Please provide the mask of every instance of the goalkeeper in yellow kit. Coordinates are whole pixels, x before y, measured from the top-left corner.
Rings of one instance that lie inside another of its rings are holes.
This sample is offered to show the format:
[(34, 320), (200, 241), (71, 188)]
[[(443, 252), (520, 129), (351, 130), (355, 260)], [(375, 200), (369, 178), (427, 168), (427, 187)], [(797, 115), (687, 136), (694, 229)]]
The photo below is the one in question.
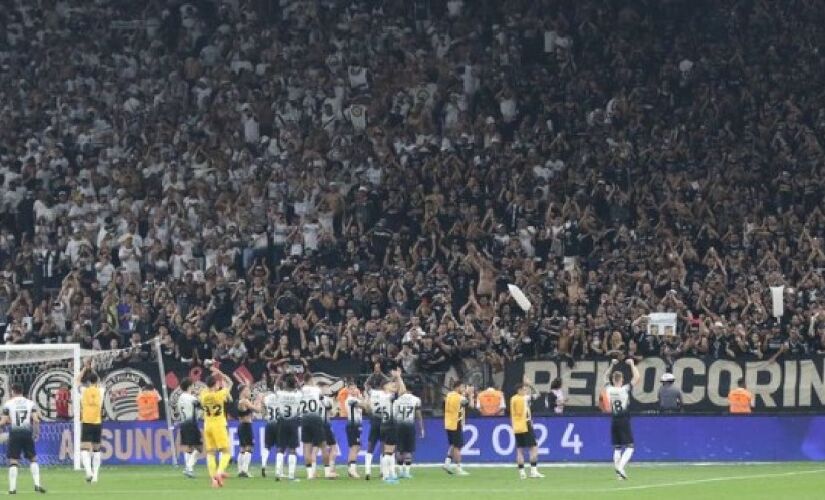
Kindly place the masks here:
[[(226, 404), (232, 401), (230, 392), (232, 385), (231, 379), (220, 371), (217, 367), (211, 367), (211, 374), (205, 381), (207, 388), (201, 391), (199, 398), (203, 412), (204, 424), (203, 436), (209, 474), (214, 488), (222, 487), (227, 476), (226, 471), (231, 459), (229, 435), (226, 416)], [(219, 462), (217, 456), (220, 452)]]

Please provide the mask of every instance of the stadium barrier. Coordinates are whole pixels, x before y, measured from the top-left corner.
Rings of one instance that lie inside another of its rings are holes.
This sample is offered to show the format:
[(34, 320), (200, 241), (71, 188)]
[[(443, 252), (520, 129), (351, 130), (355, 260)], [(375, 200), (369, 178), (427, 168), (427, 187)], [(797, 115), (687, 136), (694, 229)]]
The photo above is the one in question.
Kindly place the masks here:
[[(739, 416), (672, 416), (636, 416), (633, 420), (636, 448), (634, 460), (686, 462), (709, 461), (800, 461), (825, 459), (825, 416), (761, 415)], [(534, 418), (541, 462), (586, 462), (610, 460), (612, 453), (610, 442), (610, 418), (605, 416), (563, 416)], [(171, 462), (171, 440), (178, 432), (167, 429), (162, 421), (152, 422), (110, 422), (104, 424), (102, 450), (104, 463), (108, 465), (162, 464)], [(504, 463), (513, 461), (515, 443), (508, 417), (470, 418), (465, 427), (464, 434), (466, 442), (463, 452), (466, 463)], [(419, 463), (434, 463), (443, 460), (447, 445), (442, 419), (428, 418), (425, 422), (426, 437), (418, 439), (415, 461)], [(72, 442), (70, 430), (66, 425), (52, 433), (47, 427), (62, 425), (58, 423), (44, 423), (45, 429), (37, 446), (39, 454), (56, 454), (60, 461), (70, 461)], [(338, 419), (333, 422), (333, 429), (342, 452), (346, 453), (345, 421)], [(259, 461), (265, 423), (257, 420), (254, 424), (256, 440), (254, 460)], [(237, 451), (236, 421), (230, 424), (233, 454)], [(365, 422), (363, 432), (364, 444), (370, 423)]]

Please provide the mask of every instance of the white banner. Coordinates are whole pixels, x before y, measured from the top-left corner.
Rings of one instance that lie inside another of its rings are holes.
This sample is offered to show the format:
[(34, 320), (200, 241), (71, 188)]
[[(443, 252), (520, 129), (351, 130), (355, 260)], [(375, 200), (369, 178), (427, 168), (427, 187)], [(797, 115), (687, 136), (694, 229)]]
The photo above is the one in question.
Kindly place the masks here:
[(649, 334), (656, 335), (671, 336), (676, 334), (677, 318), (676, 313), (668, 312), (663, 313), (652, 313), (648, 315), (648, 321), (647, 328)]
[(772, 300), (772, 315), (778, 319), (783, 316), (784, 312), (784, 286), (778, 286), (776, 287), (770, 287), (771, 294)]

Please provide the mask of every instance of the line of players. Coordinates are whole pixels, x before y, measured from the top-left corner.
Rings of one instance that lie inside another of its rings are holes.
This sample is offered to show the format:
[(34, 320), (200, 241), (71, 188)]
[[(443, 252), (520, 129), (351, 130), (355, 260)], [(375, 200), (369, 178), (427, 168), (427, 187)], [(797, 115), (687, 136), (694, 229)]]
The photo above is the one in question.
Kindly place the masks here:
[[(237, 432), (240, 450), (237, 459), (238, 477), (249, 478), (254, 442), (252, 423), (254, 413), (261, 414), (266, 418), (262, 456), (261, 475), (266, 477), (271, 450), (275, 450), (275, 478), (296, 481), (297, 449), (302, 445), (307, 480), (317, 478), (316, 455), (321, 454), (326, 479), (336, 479), (335, 462), (339, 450), (330, 422), (337, 406), (329, 395), (313, 384), (311, 375), (307, 374), (300, 381), (291, 374), (280, 379), (273, 391), (253, 401), (249, 386), (240, 387), (237, 405), (239, 423)], [(370, 390), (367, 398), (362, 398), (355, 383), (348, 385), (346, 434), (349, 448), (348, 459), (348, 477), (359, 478), (356, 462), (361, 446), (362, 424), (364, 413), (372, 415), (365, 466), (365, 479), (370, 480), (372, 473), (372, 454), (380, 440), (381, 446), (380, 472), (382, 480), (392, 483), (401, 478), (409, 478), (416, 441), (416, 422), (420, 436), (425, 436), (420, 399), (408, 392), (399, 371), (377, 382), (380, 387)], [(231, 402), (230, 390), (233, 382), (217, 369), (212, 369), (212, 375), (205, 380), (207, 386), (197, 398), (192, 380), (182, 380), (181, 389), (185, 392), (178, 398), (177, 409), (181, 418), (180, 432), (185, 461), (184, 474), (191, 479), (201, 449), (205, 450), (210, 477), (214, 487), (221, 487), (227, 476), (226, 471), (230, 458), (228, 433), (226, 429), (225, 405)], [(201, 413), (204, 421), (203, 433), (199, 430), (198, 421)]]

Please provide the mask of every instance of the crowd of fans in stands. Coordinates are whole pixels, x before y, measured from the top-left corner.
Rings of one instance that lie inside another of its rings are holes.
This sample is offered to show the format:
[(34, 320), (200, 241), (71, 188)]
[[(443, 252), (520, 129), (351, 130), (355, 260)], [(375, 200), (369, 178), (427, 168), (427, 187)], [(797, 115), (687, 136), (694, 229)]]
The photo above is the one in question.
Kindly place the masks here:
[[(368, 372), (375, 363), (399, 363), (406, 372), (436, 371), (468, 359), (488, 362), (499, 372), (506, 361), (522, 357), (579, 358), (604, 355), (773, 359), (825, 352), (823, 181), (825, 9), (815, 0), (646, 0), (606, 2), (573, 0), (225, 0), (161, 1), (15, 0), (0, 12), (0, 332), (5, 343), (77, 342), (94, 349), (130, 348), (122, 355), (136, 361), (153, 355), (143, 342), (159, 333), (167, 356), (194, 363), (209, 359), (360, 359)], [(678, 335), (665, 339), (646, 334), (645, 314), (658, 311), (678, 312)], [(527, 315), (508, 297), (506, 283), (520, 285), (535, 306)], [(785, 285), (785, 315), (774, 319), (768, 287)]]

